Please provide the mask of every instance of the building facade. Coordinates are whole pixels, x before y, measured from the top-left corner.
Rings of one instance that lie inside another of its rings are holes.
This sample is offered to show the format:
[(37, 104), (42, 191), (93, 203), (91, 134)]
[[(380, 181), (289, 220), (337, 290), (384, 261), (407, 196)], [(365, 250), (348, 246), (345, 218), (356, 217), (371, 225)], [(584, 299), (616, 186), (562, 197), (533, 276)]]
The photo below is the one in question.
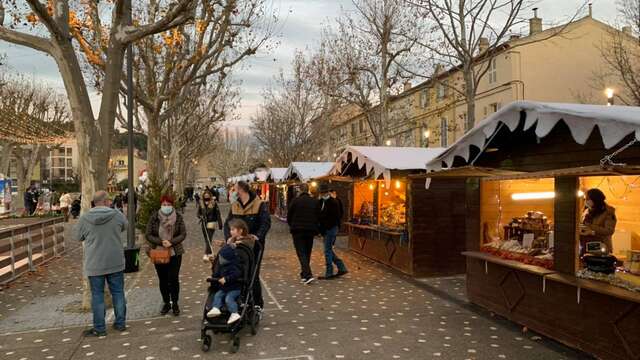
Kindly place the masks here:
[[(491, 58), (486, 75), (480, 81), (475, 102), (475, 122), (471, 123), (467, 114), (467, 102), (459, 92), (464, 92), (463, 73), (457, 68), (440, 70), (433, 79), (414, 86), (406, 84), (402, 92), (390, 99), (389, 125), (387, 123), (385, 144), (393, 146), (436, 147), (447, 147), (480, 121), (510, 102), (521, 100), (548, 102), (606, 104), (605, 89), (594, 89), (594, 74), (606, 66), (600, 50), (616, 29), (591, 17), (587, 16), (563, 27), (543, 30), (540, 17), (531, 19), (529, 33), (525, 36), (514, 35), (498, 49), (498, 55)], [(327, 151), (338, 152), (347, 145), (372, 145), (373, 139), (367, 126), (365, 115), (360, 112), (350, 109), (334, 116), (336, 120), (331, 123), (331, 143), (326, 146)], [(479, 66), (487, 66), (480, 55), (478, 59)], [(608, 84), (612, 89), (621, 88), (616, 84)], [(561, 29), (561, 34), (553, 37)]]
[[(109, 166), (110, 179), (110, 188), (114, 190), (118, 183), (128, 178), (128, 149), (112, 149)], [(134, 187), (138, 186), (140, 173), (147, 168), (147, 162), (144, 156), (144, 154), (136, 149), (134, 149), (134, 176), (133, 181)]]

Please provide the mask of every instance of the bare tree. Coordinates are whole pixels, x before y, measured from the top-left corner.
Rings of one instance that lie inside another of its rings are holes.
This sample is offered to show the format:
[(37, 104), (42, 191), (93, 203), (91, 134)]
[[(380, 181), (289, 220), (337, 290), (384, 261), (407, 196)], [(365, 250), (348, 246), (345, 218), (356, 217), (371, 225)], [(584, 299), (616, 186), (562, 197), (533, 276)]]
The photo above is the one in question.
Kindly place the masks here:
[[(74, 2), (67, 0), (50, 0), (46, 3), (36, 0), (27, 0), (20, 2), (2, 0), (0, 8), (0, 40), (27, 47), (51, 56), (57, 64), (69, 99), (78, 145), (80, 174), (82, 179), (83, 209), (89, 209), (92, 194), (96, 188), (106, 188), (106, 183), (112, 136), (121, 83), (124, 54), (128, 44), (185, 23), (192, 19), (196, 0), (186, 0), (172, 1), (164, 15), (151, 23), (128, 25), (127, 15), (131, 11), (128, 0), (116, 0), (109, 2), (88, 1)], [(103, 63), (104, 75), (101, 87), (102, 100), (97, 117), (93, 113), (87, 84), (81, 66), (83, 60), (92, 63)], [(135, 1), (137, 13), (149, 6), (159, 6), (164, 0)], [(5, 20), (5, 11), (11, 20)], [(32, 26), (23, 26), (27, 20)]]
[[(526, 21), (522, 16), (524, 11), (532, 8), (537, 0), (403, 0), (413, 6), (414, 12), (423, 22), (422, 26), (431, 30), (414, 39), (417, 45), (416, 50), (427, 57), (428, 61), (421, 71), (406, 69), (416, 75), (432, 80), (465, 100), (467, 107), (467, 129), (472, 128), (475, 123), (476, 105), (475, 100), (481, 81), (487, 74), (500, 52), (500, 47), (505, 43), (514, 27)], [(510, 44), (512, 48), (549, 39), (562, 33), (584, 7), (584, 4), (578, 10), (573, 18), (563, 26), (558, 27), (537, 38)], [(462, 76), (462, 84), (439, 81), (439, 76), (443, 65), (449, 68), (458, 68)]]
[(163, 131), (165, 150), (169, 155), (169, 166), (164, 177), (173, 180), (174, 189), (179, 193), (183, 191), (193, 166), (208, 153), (214, 149), (215, 145), (214, 140), (218, 133), (221, 123), (231, 119), (239, 100), (239, 92), (225, 76), (212, 81), (209, 86), (198, 89), (192, 87), (193, 91), (188, 97), (165, 123)]
[(328, 62), (333, 65), (323, 68), (331, 71), (337, 78), (334, 88), (324, 87), (331, 91), (331, 95), (340, 99), (347, 103), (357, 105), (366, 115), (368, 125), (374, 139), (375, 145), (382, 145), (386, 137), (386, 131), (389, 124), (389, 97), (401, 89), (400, 85), (412, 76), (403, 69), (408, 68), (412, 48), (421, 32), (415, 15), (404, 0), (384, 0), (378, 1), (352, 0), (356, 10), (354, 15), (346, 14), (338, 20), (338, 31), (326, 30), (321, 49), (329, 55)]
[(257, 149), (256, 148), (251, 134), (238, 128), (224, 128), (219, 134), (217, 138), (214, 155), (210, 160), (209, 164), (222, 179), (225, 184), (232, 177), (247, 172), (253, 162), (253, 157)]
[[(148, 133), (148, 169), (151, 176), (160, 176), (163, 172), (161, 133), (169, 118), (174, 125), (181, 116), (173, 116), (177, 109), (184, 109), (184, 104), (194, 92), (193, 86), (199, 88), (214, 80), (209, 78), (224, 78), (246, 58), (253, 55), (261, 48), (267, 46), (267, 42), (272, 35), (273, 29), (266, 0), (200, 0), (193, 22), (153, 36), (148, 36), (135, 44), (138, 57), (135, 68), (135, 88), (136, 99), (141, 108)], [(153, 22), (160, 17), (165, 10), (158, 6), (149, 6), (142, 11), (140, 21)]]
[(66, 101), (50, 88), (39, 87), (21, 77), (16, 77), (6, 81), (5, 85), (0, 88), (0, 111), (3, 121), (0, 138), (4, 138), (2, 167), (0, 171), (5, 173), (9, 166), (9, 161), (11, 153), (16, 161), (16, 175), (18, 191), (18, 207), (22, 206), (23, 196), (30, 183), (34, 170), (45, 153), (61, 139), (64, 132), (62, 125), (71, 120)]
[(612, 83), (621, 84), (620, 88), (615, 89), (614, 97), (617, 101), (624, 104), (636, 106), (640, 105), (640, 60), (640, 41), (638, 37), (640, 33), (640, 0), (617, 1), (620, 22), (623, 26), (623, 31), (613, 28), (609, 32), (608, 36), (600, 46), (601, 55), (605, 65), (601, 70), (595, 72), (592, 83), (593, 88), (600, 91), (611, 86)]
[(256, 139), (259, 147), (274, 166), (286, 166), (292, 161), (308, 158), (318, 149), (323, 136), (323, 128), (317, 120), (325, 109), (325, 103), (321, 92), (312, 79), (310, 65), (301, 52), (296, 52), (292, 65), (291, 76), (286, 75), (282, 70), (274, 79), (274, 84), (266, 88), (263, 95), (263, 103), (257, 113), (252, 120), (252, 132)]

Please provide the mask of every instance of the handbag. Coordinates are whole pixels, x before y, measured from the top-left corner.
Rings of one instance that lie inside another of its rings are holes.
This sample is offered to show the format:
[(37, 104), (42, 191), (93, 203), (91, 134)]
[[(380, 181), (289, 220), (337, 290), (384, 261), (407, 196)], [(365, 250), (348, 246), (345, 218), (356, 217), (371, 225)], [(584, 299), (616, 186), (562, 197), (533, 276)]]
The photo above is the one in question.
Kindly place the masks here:
[(152, 263), (155, 264), (167, 264), (170, 262), (171, 254), (171, 250), (168, 248), (161, 247), (163, 248), (154, 248), (149, 250), (149, 257)]

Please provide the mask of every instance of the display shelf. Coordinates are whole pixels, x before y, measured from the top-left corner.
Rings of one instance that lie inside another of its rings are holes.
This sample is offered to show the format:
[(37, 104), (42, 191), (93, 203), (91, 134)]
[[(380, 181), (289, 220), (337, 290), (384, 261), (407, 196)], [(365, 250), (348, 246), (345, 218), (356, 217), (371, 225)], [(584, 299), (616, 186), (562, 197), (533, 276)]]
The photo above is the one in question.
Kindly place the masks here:
[(346, 222), (345, 225), (352, 228), (362, 229), (369, 230), (377, 232), (379, 232), (390, 235), (399, 236), (403, 235), (403, 232), (387, 230), (382, 229), (376, 226), (370, 225), (365, 225), (350, 223)]
[(525, 264), (514, 260), (509, 260), (503, 259), (494, 255), (483, 252), (463, 252), (462, 255), (472, 258), (485, 261), (504, 266), (523, 271), (541, 276), (545, 276), (556, 273), (555, 271), (547, 269), (543, 267), (532, 265)]
[(637, 303), (640, 303), (640, 294), (600, 281), (587, 279), (581, 279), (568, 274), (555, 273), (547, 277), (548, 280), (556, 281), (567, 285), (574, 286), (579, 289), (584, 289), (595, 292), (600, 294), (612, 296), (621, 299)]

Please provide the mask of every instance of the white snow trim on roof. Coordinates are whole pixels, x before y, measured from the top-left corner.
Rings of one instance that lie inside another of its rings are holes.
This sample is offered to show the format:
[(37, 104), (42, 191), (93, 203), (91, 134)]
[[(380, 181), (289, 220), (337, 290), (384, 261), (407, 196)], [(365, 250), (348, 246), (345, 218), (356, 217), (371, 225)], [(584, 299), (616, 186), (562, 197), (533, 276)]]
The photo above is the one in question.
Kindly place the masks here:
[(323, 176), (328, 175), (333, 165), (333, 162), (292, 162), (288, 168), (285, 174), (284, 179), (289, 179), (295, 174), (301, 181), (305, 182), (310, 180), (316, 178)]
[(547, 136), (561, 119), (565, 122), (569, 128), (572, 136), (576, 143), (584, 145), (597, 125), (599, 129), (605, 149), (612, 148), (628, 135), (635, 133), (635, 138), (640, 141), (640, 107), (622, 106), (612, 106), (552, 103), (543, 103), (527, 101), (515, 101), (504, 107), (481, 122), (447, 149), (443, 154), (426, 163), (427, 172), (441, 170), (443, 161), (447, 168), (451, 167), (456, 156), (462, 157), (466, 162), (470, 161), (470, 147), (474, 146), (480, 149), (484, 149), (487, 139), (491, 138), (501, 125), (508, 127), (511, 132), (516, 130), (520, 121), (521, 111), (525, 113), (524, 131), (528, 130), (535, 126), (535, 133), (540, 138)]
[(382, 174), (387, 186), (390, 185), (391, 177), (391, 170), (424, 170), (424, 164), (432, 160), (443, 152), (444, 148), (391, 147), (384, 146), (348, 146), (336, 160), (330, 173), (334, 175), (339, 175), (343, 172), (342, 164), (348, 162), (351, 155), (351, 165), (356, 163), (359, 169), (364, 169), (367, 174), (373, 173), (373, 177), (376, 179)]
[(271, 179), (275, 182), (279, 182), (283, 180), (285, 175), (287, 171), (287, 168), (271, 168), (270, 171), (270, 175)]
[(259, 168), (254, 171), (254, 179), (257, 181), (263, 182), (267, 181), (268, 178), (271, 172), (270, 169), (266, 168)]

